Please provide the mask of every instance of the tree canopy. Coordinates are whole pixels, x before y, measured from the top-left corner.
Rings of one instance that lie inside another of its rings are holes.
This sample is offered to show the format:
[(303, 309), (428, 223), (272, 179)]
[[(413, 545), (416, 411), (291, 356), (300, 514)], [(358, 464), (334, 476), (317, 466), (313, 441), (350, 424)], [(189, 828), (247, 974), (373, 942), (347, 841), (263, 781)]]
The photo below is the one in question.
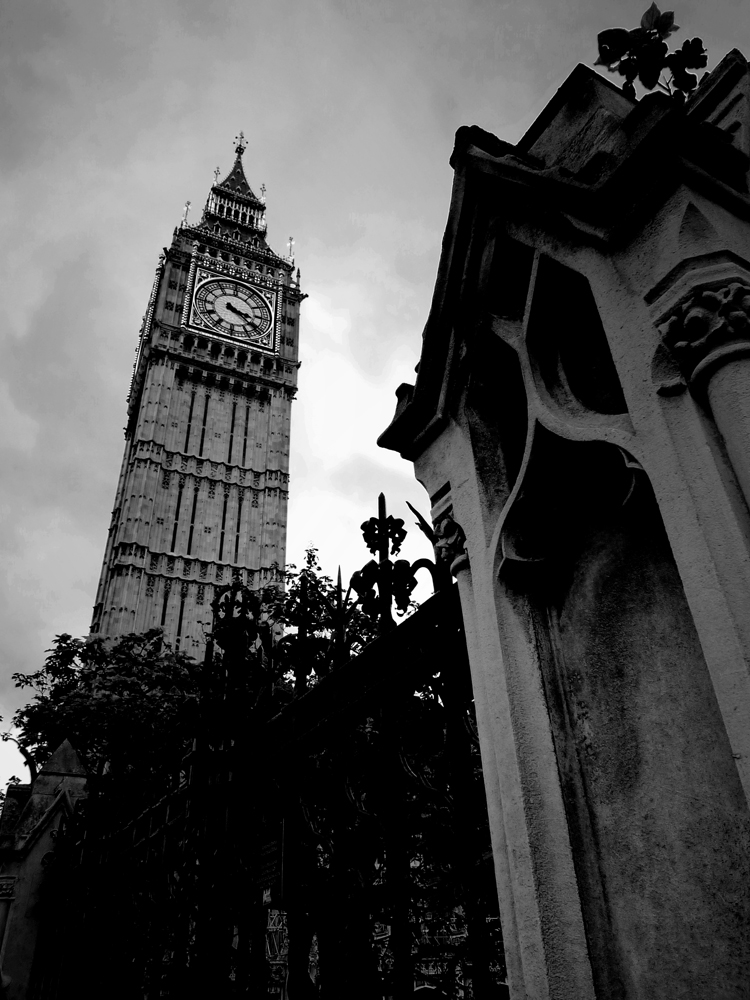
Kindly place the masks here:
[(93, 774), (107, 772), (123, 776), (136, 773), (143, 779), (174, 761), (176, 755), (182, 755), (197, 720), (200, 668), (188, 655), (173, 651), (157, 628), (146, 633), (125, 635), (114, 640), (96, 636), (88, 641), (65, 634), (57, 636), (42, 668), (32, 674), (14, 673), (15, 685), (32, 693), (32, 699), (15, 713), (12, 722), (19, 748), (39, 767), (64, 739), (69, 739)]
[[(68, 634), (56, 636), (43, 667), (32, 674), (14, 673), (14, 684), (33, 696), (12, 718), (13, 732), (2, 737), (16, 742), (34, 775), (62, 741), (68, 738), (92, 773), (147, 783), (180, 763), (199, 727), (201, 695), (206, 692), (205, 665), (196, 662), (187, 654), (174, 651), (157, 628), (142, 634), (130, 634), (115, 638), (75, 638)], [(376, 635), (376, 626), (321, 569), (316, 548), (307, 549), (303, 568), (288, 567), (284, 575), (285, 588), (271, 587), (255, 596), (258, 632), (263, 648), (256, 651), (263, 664), (262, 684), (277, 692), (270, 702), (278, 706), (303, 691), (370, 641)]]

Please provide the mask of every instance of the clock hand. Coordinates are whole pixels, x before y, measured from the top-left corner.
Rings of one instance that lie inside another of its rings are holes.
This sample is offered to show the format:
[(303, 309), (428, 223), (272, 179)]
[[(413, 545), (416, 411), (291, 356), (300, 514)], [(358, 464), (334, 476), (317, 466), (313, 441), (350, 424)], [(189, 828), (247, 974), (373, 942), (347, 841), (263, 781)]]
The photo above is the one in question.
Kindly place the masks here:
[(243, 319), (248, 322), (254, 323), (254, 317), (246, 313), (245, 313), (233, 306), (230, 301), (226, 306), (227, 309)]

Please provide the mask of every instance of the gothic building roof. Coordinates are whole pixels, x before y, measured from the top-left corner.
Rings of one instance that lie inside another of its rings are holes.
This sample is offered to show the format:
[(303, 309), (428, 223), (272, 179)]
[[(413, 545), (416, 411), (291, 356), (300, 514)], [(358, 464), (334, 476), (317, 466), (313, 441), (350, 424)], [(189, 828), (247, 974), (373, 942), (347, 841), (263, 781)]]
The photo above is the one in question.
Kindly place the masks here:
[[(618, 227), (634, 224), (665, 197), (688, 173), (692, 182), (706, 180), (717, 182), (747, 197), (749, 153), (745, 122), (748, 110), (748, 63), (738, 50), (731, 51), (697, 90), (684, 108), (667, 95), (655, 91), (636, 102), (589, 67), (578, 65), (518, 144), (514, 146), (475, 126), (459, 128), (451, 163), (457, 173), (479, 175), (497, 183), (528, 207), (527, 198), (564, 217), (576, 228), (608, 241), (618, 236)], [(730, 91), (737, 91), (728, 115), (716, 115)]]
[(253, 192), (247, 180), (244, 170), (242, 159), (245, 148), (241, 141), (235, 148), (235, 159), (233, 167), (223, 180), (211, 189), (222, 193), (241, 202), (248, 201), (262, 208), (264, 204)]
[(521, 140), (515, 146), (474, 125), (458, 129), (451, 163), (455, 172), (452, 200), (432, 306), (423, 337), (423, 346), (416, 385), (401, 384), (396, 392), (398, 402), (394, 419), (378, 440), (380, 445), (413, 459), (444, 426), (447, 384), (462, 355), (452, 330), (464, 305), (476, 299), (479, 263), (473, 260), (491, 219), (498, 217), (511, 225), (534, 226), (564, 243), (622, 246), (653, 217), (681, 184), (697, 191), (741, 217), (750, 218), (750, 74), (746, 58), (735, 49), (722, 60), (683, 107), (664, 94), (653, 93), (636, 102), (589, 67), (578, 65)]
[(216, 233), (218, 227), (220, 234), (242, 241), (263, 235), (266, 231), (265, 210), (265, 199), (257, 196), (250, 186), (245, 174), (242, 159), (246, 146), (244, 138), (241, 132), (235, 150), (235, 161), (230, 171), (222, 180), (218, 182), (218, 167), (215, 182), (209, 192), (200, 225)]

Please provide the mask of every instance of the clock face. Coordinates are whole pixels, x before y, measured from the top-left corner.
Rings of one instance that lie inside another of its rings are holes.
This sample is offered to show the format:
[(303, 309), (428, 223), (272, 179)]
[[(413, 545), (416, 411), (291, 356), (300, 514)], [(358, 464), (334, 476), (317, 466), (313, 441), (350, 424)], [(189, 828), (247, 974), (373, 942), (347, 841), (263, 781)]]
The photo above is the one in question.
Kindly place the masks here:
[(197, 288), (193, 307), (203, 323), (220, 333), (252, 340), (259, 340), (267, 334), (272, 324), (272, 315), (270, 307), (262, 297), (248, 287), (229, 278), (223, 278), (204, 282)]

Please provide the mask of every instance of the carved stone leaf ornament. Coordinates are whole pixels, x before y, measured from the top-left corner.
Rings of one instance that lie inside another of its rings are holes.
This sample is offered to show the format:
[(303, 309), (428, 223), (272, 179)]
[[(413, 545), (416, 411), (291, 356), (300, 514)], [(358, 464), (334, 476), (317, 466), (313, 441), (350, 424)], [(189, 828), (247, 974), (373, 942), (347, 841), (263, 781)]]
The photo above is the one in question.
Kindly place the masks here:
[(660, 330), (665, 344), (672, 352), (686, 378), (693, 382), (725, 359), (727, 354), (750, 353), (750, 285), (734, 282), (717, 289), (701, 289), (688, 299), (668, 321), (660, 326)]
[(442, 563), (448, 566), (453, 574), (469, 562), (465, 549), (466, 536), (463, 530), (450, 513), (435, 526), (435, 553)]

